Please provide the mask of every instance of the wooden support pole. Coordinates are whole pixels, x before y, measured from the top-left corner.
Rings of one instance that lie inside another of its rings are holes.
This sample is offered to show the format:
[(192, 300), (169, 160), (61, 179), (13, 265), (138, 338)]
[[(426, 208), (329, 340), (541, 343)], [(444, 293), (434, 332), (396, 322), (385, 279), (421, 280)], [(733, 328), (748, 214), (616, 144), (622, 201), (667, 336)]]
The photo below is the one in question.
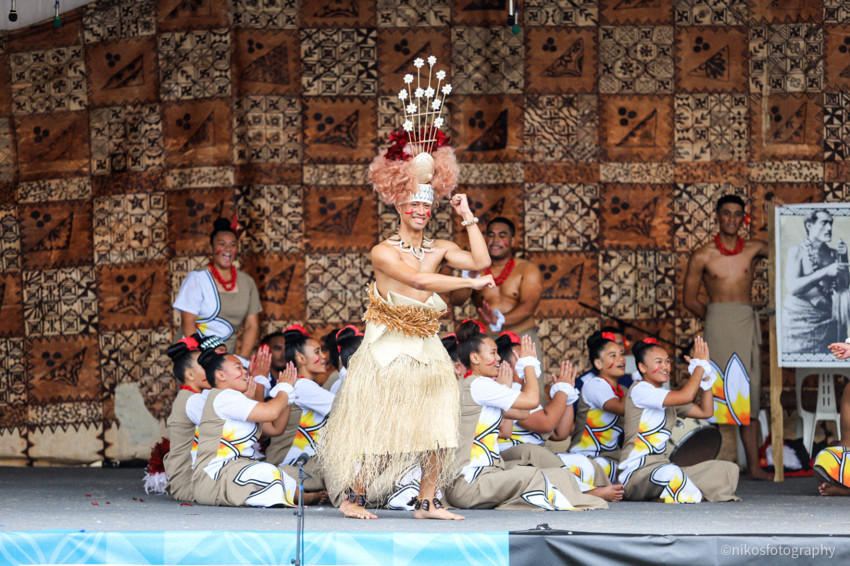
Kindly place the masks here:
[(783, 387), (782, 370), (778, 364), (778, 350), (775, 308), (777, 304), (776, 299), (776, 272), (777, 264), (775, 250), (775, 208), (772, 203), (768, 203), (768, 250), (769, 308), (771, 313), (769, 318), (770, 392), (770, 413), (772, 452), (775, 470), (774, 482), (784, 482), (784, 418), (781, 403), (781, 395)]

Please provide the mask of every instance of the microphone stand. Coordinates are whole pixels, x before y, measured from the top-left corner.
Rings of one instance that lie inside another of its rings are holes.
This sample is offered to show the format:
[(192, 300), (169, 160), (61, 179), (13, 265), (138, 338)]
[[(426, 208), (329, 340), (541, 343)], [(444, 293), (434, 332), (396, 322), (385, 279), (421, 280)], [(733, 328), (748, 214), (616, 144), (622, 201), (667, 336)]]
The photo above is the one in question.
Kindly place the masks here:
[(304, 560), (303, 553), (304, 551), (303, 546), (305, 510), (303, 500), (304, 487), (303, 485), (305, 477), (312, 478), (312, 476), (304, 471), (303, 466), (306, 459), (299, 458), (297, 462), (298, 468), (298, 506), (293, 514), (297, 517), (296, 544), (296, 557), (290, 561), (295, 566), (302, 566)]

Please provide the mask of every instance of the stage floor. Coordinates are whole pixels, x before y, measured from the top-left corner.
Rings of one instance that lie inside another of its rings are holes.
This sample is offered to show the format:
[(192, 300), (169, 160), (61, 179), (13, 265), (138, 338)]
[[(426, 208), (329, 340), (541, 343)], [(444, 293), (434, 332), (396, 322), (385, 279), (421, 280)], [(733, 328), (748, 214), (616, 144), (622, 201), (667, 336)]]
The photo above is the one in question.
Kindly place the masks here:
[[(553, 529), (605, 533), (687, 534), (850, 534), (850, 498), (818, 496), (815, 478), (788, 478), (782, 483), (740, 481), (737, 494), (744, 501), (732, 503), (704, 503), (696, 505), (670, 505), (658, 503), (630, 502), (612, 503), (606, 511), (569, 512), (464, 510), (467, 520), (462, 522), (415, 521), (411, 513), (378, 510), (379, 520), (361, 521), (346, 519), (330, 506), (306, 508), (305, 527), (307, 531), (430, 532), (525, 531), (545, 522)], [(68, 467), (28, 468), (0, 467), (0, 531), (28, 531), (57, 528), (89, 531), (236, 530), (278, 531), (296, 530), (295, 518), (291, 509), (228, 508), (180, 504), (169, 497), (145, 494), (142, 485), (143, 469)]]
[[(572, 512), (464, 511), (466, 522), (415, 521), (410, 513), (379, 510), (379, 520), (361, 521), (345, 519), (331, 506), (308, 508), (305, 519), (305, 564), (375, 564), (536, 566), (561, 563), (598, 565), (600, 561), (628, 564), (737, 564), (758, 565), (836, 563), (850, 562), (850, 498), (817, 496), (815, 478), (795, 478), (779, 483), (741, 481), (737, 492), (743, 502), (688, 505), (624, 502), (612, 504), (608, 511)], [(187, 564), (289, 564), (296, 551), (296, 518), (292, 509), (227, 508), (180, 504), (169, 497), (146, 495), (142, 487), (142, 469), (62, 468), (0, 468), (0, 564)]]

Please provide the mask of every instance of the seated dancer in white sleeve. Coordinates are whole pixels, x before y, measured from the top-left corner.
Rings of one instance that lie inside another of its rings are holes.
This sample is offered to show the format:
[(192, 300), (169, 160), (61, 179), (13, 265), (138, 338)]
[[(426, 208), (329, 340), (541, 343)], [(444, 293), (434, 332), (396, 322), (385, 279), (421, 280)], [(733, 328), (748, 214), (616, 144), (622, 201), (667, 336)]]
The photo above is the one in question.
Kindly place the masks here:
[(208, 382), (213, 387), (204, 406), (199, 426), (198, 454), (193, 472), (193, 490), (196, 503), (210, 505), (270, 507), (275, 506), (294, 506), (297, 486), (295, 480), (275, 465), (255, 460), (255, 447), (261, 433), (280, 435), (288, 417), (288, 402), (296, 376), (294, 364), (278, 376), (278, 384), (270, 391), (271, 399), (262, 403), (250, 398), (257, 385), (234, 355), (220, 355), (211, 349), (201, 353), (198, 361), (205, 371)]
[(607, 508), (607, 503), (601, 498), (582, 493), (575, 476), (565, 467), (541, 468), (513, 462), (504, 462), (500, 456), (498, 440), (499, 426), (503, 415), (516, 419), (526, 418), (531, 410), (539, 405), (538, 383), (532, 367), (528, 369), (529, 375), (520, 391), (512, 390), (513, 370), (508, 364), (501, 364), (494, 341), (480, 331), (476, 321), (466, 321), (457, 329), (459, 361), (470, 369), (460, 381), (461, 397), (461, 432), (456, 457), (461, 473), (447, 489), (446, 498), (450, 504), (460, 508), (481, 509), (521, 509), (570, 510), (586, 508)]
[[(620, 479), (625, 487), (624, 499), (639, 501), (659, 499), (666, 503), (697, 503), (701, 501), (728, 501), (739, 500), (735, 495), (739, 474), (736, 464), (728, 461), (711, 460), (691, 466), (680, 467), (670, 462), (668, 454), (668, 440), (677, 417), (709, 418), (713, 413), (714, 405), (711, 387), (716, 376), (711, 370), (708, 346), (701, 336), (696, 336), (689, 367), (691, 376), (681, 389), (674, 391), (666, 390), (661, 386), (668, 381), (671, 369), (670, 357), (654, 338), (647, 338), (635, 344), (632, 349), (644, 380), (634, 384), (627, 395), (624, 434), (625, 438), (620, 465)], [(702, 388), (700, 403), (696, 405), (692, 401)]]
[(293, 442), (283, 460), (281, 465), (293, 465), (302, 454), (307, 454), (311, 459), (317, 452), (318, 438), (326, 423), (334, 401), (334, 395), (320, 386), (316, 381), (326, 373), (326, 357), (319, 341), (311, 337), (303, 327), (297, 324), (291, 326), (284, 331), (286, 361), (296, 366), (298, 375), (291, 398), (292, 402), (301, 409), (301, 416)]
[(200, 353), (195, 338), (188, 337), (169, 347), (166, 352), (173, 363), (174, 376), (181, 385), (172, 405), (172, 409), (167, 421), (170, 448), (163, 460), (167, 483), (162, 487), (178, 501), (190, 502), (194, 500), (192, 488), (192, 470), (197, 448), (197, 414), (194, 420), (190, 414), (189, 405), (190, 400), (203, 398), (199, 393), (210, 390), (204, 371), (196, 361)]
[(589, 358), (596, 374), (585, 377), (576, 411), (575, 425), (569, 453), (580, 454), (592, 459), (603, 468), (611, 481), (616, 482), (623, 428), (622, 420), (625, 410), (625, 396), (624, 389), (618, 382), (625, 374), (626, 361), (623, 347), (619, 345), (614, 334), (606, 331), (602, 332), (596, 331), (587, 340)]
[[(556, 455), (544, 446), (547, 439), (560, 440), (568, 438), (574, 419), (573, 407), (578, 398), (574, 385), (576, 372), (570, 361), (562, 361), (558, 375), (551, 375), (551, 385), (547, 396), (551, 398), (545, 407), (540, 405), (531, 411), (528, 417), (521, 420), (503, 419), (500, 426), (499, 441), (500, 455), (505, 462), (516, 462), (521, 465), (531, 465), (542, 468), (565, 466), (575, 475), (582, 491), (609, 501), (620, 501), (624, 488), (620, 485), (612, 485), (601, 466), (582, 454), (561, 453)], [(533, 353), (537, 346), (527, 337), (521, 338), (513, 332), (503, 332), (496, 341), (498, 353), (502, 364), (514, 368), (512, 388), (519, 391), (526, 378), (539, 372), (539, 360)]]
[[(818, 488), (820, 495), (827, 496), (850, 496), (850, 385), (845, 385), (839, 405), (840, 417), (840, 440), (836, 443), (821, 450), (815, 457), (813, 469), (821, 481)], [(830, 343), (829, 348), (835, 357), (841, 360), (850, 358), (850, 338), (848, 342)]]

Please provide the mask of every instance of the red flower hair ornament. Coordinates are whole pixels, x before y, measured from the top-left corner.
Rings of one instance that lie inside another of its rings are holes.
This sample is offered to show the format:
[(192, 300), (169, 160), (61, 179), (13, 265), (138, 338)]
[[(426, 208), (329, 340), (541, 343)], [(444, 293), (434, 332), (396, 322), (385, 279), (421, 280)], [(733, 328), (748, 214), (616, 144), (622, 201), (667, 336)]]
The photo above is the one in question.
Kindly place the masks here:
[(302, 333), (307, 338), (311, 337), (310, 335), (304, 327), (299, 324), (293, 324), (283, 330), (283, 332), (286, 332), (292, 330), (296, 330)]
[(486, 329), (484, 325), (484, 324), (479, 321), (472, 319), (466, 319), (461, 322), (461, 326), (462, 325), (468, 322), (472, 322), (476, 324), (479, 328), (481, 334), (486, 334)]
[(521, 340), (519, 336), (515, 333), (510, 331), (504, 331), (498, 336), (500, 337), (505, 336), (509, 337), (511, 344), (517, 345), (521, 345)]
[(185, 337), (177, 342), (186, 345), (188, 350), (193, 351), (199, 350), (199, 344), (197, 340), (192, 336), (187, 336), (189, 337)]

